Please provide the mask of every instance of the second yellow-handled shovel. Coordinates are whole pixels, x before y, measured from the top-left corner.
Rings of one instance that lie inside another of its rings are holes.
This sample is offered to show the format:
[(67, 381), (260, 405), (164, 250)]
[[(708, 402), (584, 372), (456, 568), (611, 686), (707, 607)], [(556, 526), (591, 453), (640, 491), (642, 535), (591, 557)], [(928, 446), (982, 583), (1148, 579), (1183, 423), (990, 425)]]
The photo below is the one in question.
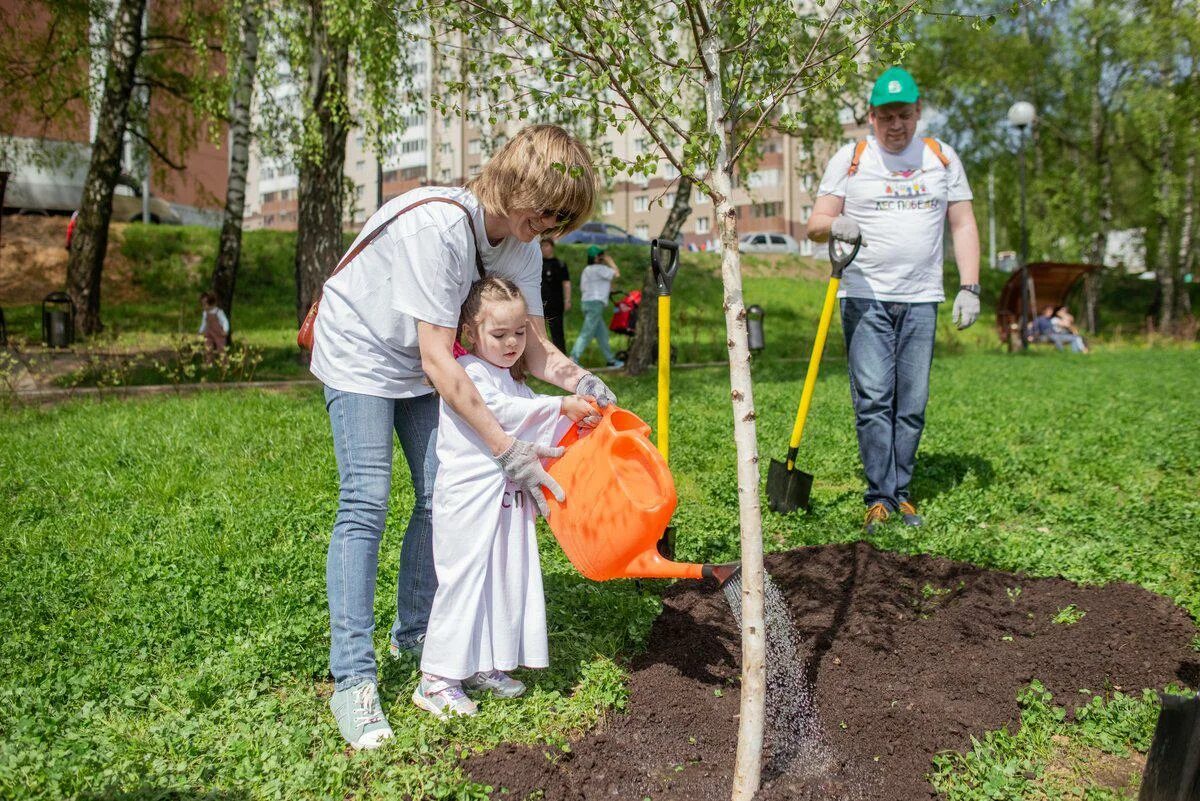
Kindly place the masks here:
[(768, 471), (767, 486), (768, 506), (774, 512), (789, 513), (799, 508), (810, 510), (810, 498), (813, 476), (796, 468), (796, 457), (815, 387), (824, 346), (837, 298), (838, 289), (843, 271), (855, 258), (861, 246), (861, 237), (847, 254), (839, 254), (835, 240), (831, 237), (829, 241), (829, 251), (832, 269), (809, 364), (785, 462), (772, 459)]

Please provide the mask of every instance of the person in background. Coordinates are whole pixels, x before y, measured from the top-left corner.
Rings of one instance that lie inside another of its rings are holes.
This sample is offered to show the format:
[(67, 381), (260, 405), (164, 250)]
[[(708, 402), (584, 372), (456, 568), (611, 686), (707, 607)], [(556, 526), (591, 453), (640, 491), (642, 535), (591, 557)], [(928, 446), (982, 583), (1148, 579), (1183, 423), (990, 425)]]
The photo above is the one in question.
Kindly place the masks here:
[(551, 340), (560, 351), (566, 352), (564, 325), (565, 313), (571, 309), (571, 293), (572, 289), (569, 272), (565, 264), (555, 256), (555, 244), (553, 238), (544, 238), (541, 242), (542, 268), (541, 291), (544, 316)]
[(622, 368), (625, 364), (613, 356), (609, 343), (606, 313), (610, 305), (609, 297), (613, 280), (620, 277), (620, 272), (612, 257), (605, 253), (604, 249), (596, 245), (590, 245), (587, 251), (587, 264), (581, 278), (581, 300), (585, 320), (571, 352), (571, 359), (578, 364), (590, 342), (595, 338), (608, 367)]
[(1086, 354), (1091, 352), (1075, 324), (1075, 319), (1066, 306), (1059, 306), (1054, 312), (1052, 322), (1056, 333), (1069, 335), (1073, 337), (1070, 343), (1074, 351)]
[(1052, 305), (1046, 305), (1041, 309), (1041, 313), (1030, 323), (1030, 340), (1037, 342), (1050, 342), (1057, 350), (1062, 351), (1065, 345), (1070, 345), (1073, 352), (1086, 353), (1086, 346), (1079, 335), (1070, 333), (1062, 328), (1062, 322), (1056, 317), (1056, 307)]
[(227, 346), (230, 327), (228, 319), (224, 311), (217, 307), (215, 294), (209, 292), (204, 292), (199, 296), (202, 307), (202, 316), (198, 332), (204, 336), (206, 351), (206, 357), (208, 361), (223, 354)]
[(870, 535), (896, 512), (907, 526), (923, 525), (909, 491), (924, 426), (939, 302), (943, 301), (943, 231), (949, 222), (960, 285), (953, 304), (952, 319), (960, 330), (972, 325), (980, 314), (979, 237), (971, 202), (972, 195), (961, 160), (949, 146), (937, 139), (914, 137), (921, 114), (918, 86), (906, 70), (893, 66), (876, 80), (869, 99), (870, 137), (839, 148), (826, 168), (808, 226), (808, 238), (821, 243), (833, 238), (850, 244), (861, 238), (865, 246), (844, 273), (839, 294), (859, 449), (867, 480), (865, 530)]

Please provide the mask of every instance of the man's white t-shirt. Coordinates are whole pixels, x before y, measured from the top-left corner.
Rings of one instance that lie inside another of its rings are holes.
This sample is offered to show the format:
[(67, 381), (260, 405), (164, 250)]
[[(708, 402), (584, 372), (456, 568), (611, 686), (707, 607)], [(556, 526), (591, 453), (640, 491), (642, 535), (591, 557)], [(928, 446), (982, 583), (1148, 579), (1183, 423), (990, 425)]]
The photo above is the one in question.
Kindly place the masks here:
[(486, 271), (511, 279), (523, 293), (528, 309), (540, 311), (541, 256), (538, 242), (525, 243), (510, 235), (494, 247), (487, 241), (481, 204), (473, 194), (462, 187), (426, 187), (410, 191), (384, 204), (367, 222), (353, 246), (399, 210), (422, 198), (434, 196), (455, 199), (471, 212), (478, 238), (473, 242), (471, 229), (462, 210), (450, 203), (429, 203), (406, 212), (394, 221), (344, 269), (326, 282), (315, 325), (311, 372), (326, 385), (334, 389), (387, 398), (417, 397), (433, 391), (422, 370), (417, 334), (417, 321), (457, 329), (461, 307), (478, 275), (474, 253), (479, 250)]
[(870, 298), (895, 302), (939, 302), (943, 300), (943, 241), (947, 204), (973, 198), (960, 158), (951, 147), (941, 142), (942, 153), (950, 160), (946, 167), (920, 137), (915, 137), (906, 149), (895, 155), (884, 150), (869, 136), (855, 176), (847, 176), (855, 147), (854, 141), (841, 147), (828, 164), (817, 194), (844, 197), (844, 214), (860, 224), (864, 245), (853, 262), (844, 272), (838, 297)]
[(608, 302), (612, 279), (615, 275), (615, 271), (610, 267), (601, 263), (595, 263), (585, 267), (581, 277), (581, 298), (583, 302), (594, 301)]

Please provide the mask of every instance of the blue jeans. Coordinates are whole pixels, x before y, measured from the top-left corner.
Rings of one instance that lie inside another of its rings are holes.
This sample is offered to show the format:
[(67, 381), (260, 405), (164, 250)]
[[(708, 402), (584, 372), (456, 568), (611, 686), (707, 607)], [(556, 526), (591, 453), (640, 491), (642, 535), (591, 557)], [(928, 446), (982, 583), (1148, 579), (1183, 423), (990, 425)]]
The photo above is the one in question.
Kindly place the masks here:
[(615, 361), (609, 344), (607, 323), (605, 318), (608, 305), (605, 301), (582, 301), (582, 307), (584, 314), (584, 319), (581, 330), (572, 349), (571, 356), (575, 361), (579, 361), (592, 339), (596, 339), (606, 363)]
[(397, 590), (397, 609), (390, 639), (403, 648), (415, 646), (424, 634), (437, 585), (432, 552), (432, 492), (438, 465), (436, 450), (439, 403), (436, 393), (408, 399), (388, 399), (325, 388), (325, 402), (330, 417), (340, 480), (339, 504), (327, 556), (326, 576), (331, 628), (330, 666), (338, 691), (378, 677), (373, 643), (374, 607), (379, 548), (387, 516), (392, 470), (394, 429), (410, 470), (415, 493), (415, 504), (407, 525), (401, 550)]
[(856, 416), (856, 427), (859, 449), (868, 485), (864, 500), (868, 506), (881, 502), (894, 511), (901, 502), (909, 500), (909, 489), (924, 423), (936, 326), (937, 303), (897, 303), (859, 298), (845, 298), (840, 302), (849, 367), (851, 394)]

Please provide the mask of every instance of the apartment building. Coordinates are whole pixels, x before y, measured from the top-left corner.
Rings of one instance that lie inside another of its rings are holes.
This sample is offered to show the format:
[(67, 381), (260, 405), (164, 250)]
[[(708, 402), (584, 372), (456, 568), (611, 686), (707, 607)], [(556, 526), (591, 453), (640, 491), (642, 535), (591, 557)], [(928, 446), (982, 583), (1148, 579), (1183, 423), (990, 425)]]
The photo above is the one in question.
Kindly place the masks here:
[[(360, 227), (381, 203), (421, 185), (460, 185), (478, 174), (486, 158), (526, 121), (500, 120), (493, 126), (482, 122), (489, 116), (485, 100), (461, 97), (459, 106), (468, 108), (468, 113), (442, 116), (428, 102), (408, 115), (405, 130), (385, 145), (381, 160), (361, 129), (353, 131), (347, 141), (345, 172), (355, 189), (344, 220), (348, 228)], [(819, 176), (815, 174), (800, 139), (777, 133), (765, 141), (755, 167), (736, 177), (734, 200), (740, 232), (780, 232), (799, 241), (802, 253), (812, 255), (814, 246), (803, 237)], [(679, 172), (664, 158), (656, 175), (646, 178), (624, 178), (602, 187), (593, 219), (615, 225), (642, 239), (651, 239), (662, 230), (675, 199)], [(297, 177), (294, 165), (252, 157), (247, 193), (247, 227), (295, 228)], [(685, 245), (695, 249), (714, 249), (719, 242), (713, 205), (706, 195), (694, 188), (690, 215), (680, 234)], [(633, 125), (622, 133), (609, 129), (598, 144), (608, 154), (629, 161), (657, 148), (645, 131)], [(435, 56), (427, 45), (424, 52), (411, 56), (414, 86), (427, 98), (444, 91), (443, 85), (454, 65), (432, 63)], [(851, 118), (845, 119), (847, 140), (863, 134)]]

